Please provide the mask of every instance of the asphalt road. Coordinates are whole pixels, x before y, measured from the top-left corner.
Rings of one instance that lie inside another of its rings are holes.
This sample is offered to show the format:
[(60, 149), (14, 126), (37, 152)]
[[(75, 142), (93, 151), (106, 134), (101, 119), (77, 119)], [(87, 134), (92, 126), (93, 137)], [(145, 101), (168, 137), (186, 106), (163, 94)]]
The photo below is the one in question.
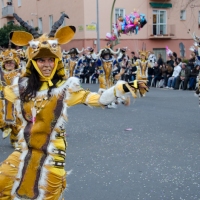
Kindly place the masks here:
[[(111, 109), (91, 108), (81, 105), (69, 108), (68, 112), (69, 120), (67, 127), (67, 138), (68, 144), (66, 166), (67, 170), (73, 170), (72, 174), (67, 177), (68, 184), (68, 188), (65, 194), (65, 200), (193, 200), (200, 199), (200, 128), (199, 123), (200, 109), (198, 106), (198, 98), (190, 91), (178, 91), (152, 88), (145, 98), (140, 98), (135, 101), (132, 98), (132, 104), (128, 108), (121, 105), (116, 109)], [(12, 151), (8, 139), (4, 140), (0, 140), (0, 161), (6, 158)], [(91, 88), (91, 91), (98, 91), (98, 85), (82, 85), (86, 88)], [(124, 130), (128, 128), (133, 129), (129, 131)]]

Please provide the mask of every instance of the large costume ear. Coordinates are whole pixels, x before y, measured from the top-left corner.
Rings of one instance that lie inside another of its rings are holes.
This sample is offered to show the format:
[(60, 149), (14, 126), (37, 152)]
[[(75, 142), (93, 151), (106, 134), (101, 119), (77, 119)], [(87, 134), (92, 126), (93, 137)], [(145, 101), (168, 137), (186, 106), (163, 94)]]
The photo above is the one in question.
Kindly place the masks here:
[(28, 45), (29, 42), (34, 39), (32, 34), (29, 33), (24, 31), (14, 31), (10, 33), (10, 41), (14, 44), (18, 46), (24, 46)]
[(58, 30), (57, 31), (55, 34), (55, 38), (59, 39), (58, 40), (58, 43), (61, 44), (65, 44), (72, 40), (75, 34), (76, 30), (77, 29), (73, 26), (67, 26), (63, 27)]

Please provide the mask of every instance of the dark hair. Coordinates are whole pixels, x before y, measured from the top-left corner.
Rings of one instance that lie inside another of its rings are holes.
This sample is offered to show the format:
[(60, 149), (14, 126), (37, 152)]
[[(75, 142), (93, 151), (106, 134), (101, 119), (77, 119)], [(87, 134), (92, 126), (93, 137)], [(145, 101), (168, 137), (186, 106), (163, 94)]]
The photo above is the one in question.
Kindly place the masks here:
[(173, 55), (176, 59), (177, 57), (177, 53), (175, 52), (173, 52)]
[[(34, 67), (35, 66), (31, 65), (30, 70), (31, 73), (29, 77), (28, 76), (27, 86), (23, 92), (22, 92), (21, 96), (21, 100), (24, 102), (27, 102), (31, 99), (29, 98), (34, 98), (36, 97), (36, 93), (38, 92), (42, 85), (42, 81), (40, 81), (40, 78), (38, 73)], [(50, 86), (47, 95), (48, 93), (48, 99), (51, 95), (51, 90), (56, 87), (56, 83), (63, 80), (63, 76), (59, 76), (58, 74), (55, 74), (52, 80), (53, 86)]]
[(175, 62), (177, 66), (179, 63), (176, 59)]
[(181, 58), (177, 58), (177, 60), (179, 63), (183, 61), (182, 60)]

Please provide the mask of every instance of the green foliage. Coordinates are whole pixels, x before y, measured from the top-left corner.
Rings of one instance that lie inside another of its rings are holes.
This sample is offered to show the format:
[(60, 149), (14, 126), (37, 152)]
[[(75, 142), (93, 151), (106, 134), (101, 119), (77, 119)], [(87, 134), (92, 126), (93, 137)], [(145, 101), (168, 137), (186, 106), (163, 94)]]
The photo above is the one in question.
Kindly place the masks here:
[(5, 25), (1, 28), (0, 29), (0, 46), (3, 47), (7, 48), (9, 43), (9, 36), (10, 32), (17, 30), (24, 30), (22, 31), (26, 30), (21, 26), (11, 23), (6, 25)]
[(187, 63), (190, 62), (186, 59), (183, 59), (182, 62), (183, 63), (189, 64)]

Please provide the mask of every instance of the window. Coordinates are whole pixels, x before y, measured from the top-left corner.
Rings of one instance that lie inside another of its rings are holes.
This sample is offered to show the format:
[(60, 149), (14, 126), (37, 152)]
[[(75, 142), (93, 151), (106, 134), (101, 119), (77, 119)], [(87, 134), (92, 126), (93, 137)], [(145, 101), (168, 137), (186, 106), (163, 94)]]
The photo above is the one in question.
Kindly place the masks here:
[(4, 6), (4, 0), (1, 0), (2, 9)]
[(18, 0), (18, 7), (22, 6), (21, 5), (21, 0)]
[(53, 24), (53, 15), (49, 15), (49, 27), (50, 31), (51, 31)]
[(30, 22), (30, 24), (33, 28), (34, 26), (33, 18)]
[[(66, 26), (66, 19), (64, 19), (62, 26)], [(61, 15), (65, 13), (66, 12), (61, 12)]]
[(162, 10), (153, 10), (153, 35), (163, 35), (167, 34), (167, 22), (166, 11)]
[(198, 24), (200, 29), (200, 10), (199, 12), (198, 19)]
[(115, 10), (115, 21), (116, 23), (118, 19), (121, 15), (121, 17), (125, 17), (125, 9), (117, 8)]
[(39, 18), (38, 21), (38, 29), (40, 30), (38, 30), (41, 35), (43, 32), (42, 19), (43, 18)]
[(180, 20), (186, 20), (186, 10), (181, 10), (180, 13)]
[(181, 57), (185, 57), (186, 56), (185, 51), (185, 45), (181, 42), (180, 44), (179, 42), (180, 55)]
[(156, 57), (158, 58), (158, 56), (160, 53), (163, 59), (165, 63), (166, 61), (166, 49), (164, 48), (153, 48), (153, 51)]

